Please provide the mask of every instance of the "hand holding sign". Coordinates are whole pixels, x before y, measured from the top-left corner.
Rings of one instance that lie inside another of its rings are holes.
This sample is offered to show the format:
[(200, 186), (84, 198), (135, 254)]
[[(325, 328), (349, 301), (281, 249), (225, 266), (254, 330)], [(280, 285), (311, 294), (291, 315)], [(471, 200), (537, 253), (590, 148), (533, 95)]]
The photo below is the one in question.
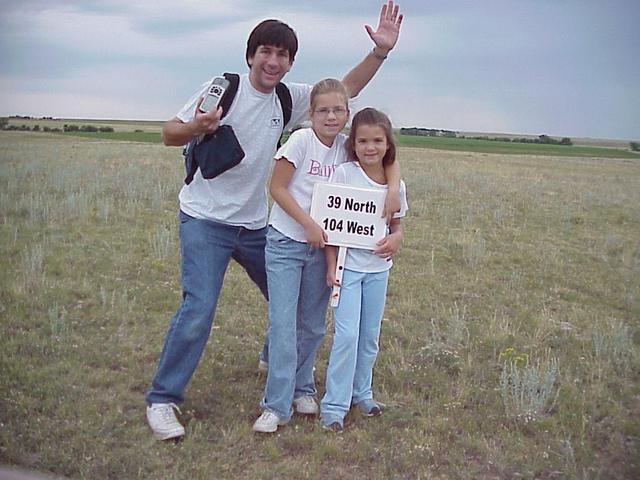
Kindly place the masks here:
[(303, 225), (305, 233), (305, 237), (308, 244), (310, 246), (313, 248), (324, 248), (326, 243), (327, 237), (326, 233), (323, 230), (316, 222), (309, 222), (309, 225)]

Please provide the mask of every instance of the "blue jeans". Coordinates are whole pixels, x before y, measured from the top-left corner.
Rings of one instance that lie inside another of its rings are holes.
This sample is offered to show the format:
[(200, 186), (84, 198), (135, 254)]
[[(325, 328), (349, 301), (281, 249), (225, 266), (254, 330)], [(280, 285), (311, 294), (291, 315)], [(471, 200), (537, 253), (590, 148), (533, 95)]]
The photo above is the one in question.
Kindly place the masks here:
[(182, 263), (182, 275), (183, 301), (170, 323), (151, 389), (146, 393), (146, 402), (151, 403), (181, 403), (184, 399), (184, 391), (198, 364), (208, 339), (225, 272), (231, 258), (239, 263), (261, 290), (264, 296), (268, 299), (264, 255), (266, 228), (251, 230), (241, 227), (231, 226), (212, 221), (196, 219), (180, 211), (180, 243)]
[(330, 291), (326, 284), (326, 261), (323, 249), (313, 249), (306, 243), (294, 241), (270, 226), (267, 236), (267, 244), (265, 252), (269, 297), (269, 326), (268, 330), (269, 366), (264, 396), (260, 404), (262, 408), (274, 412), (282, 418), (289, 418), (292, 414), (292, 403), (294, 398), (306, 395), (316, 395), (316, 391), (313, 370), (316, 353), (324, 337), (327, 305)]
[(326, 392), (321, 402), (321, 416), (324, 423), (328, 424), (336, 420), (341, 422), (353, 404), (372, 399), (372, 383), (373, 367), (379, 350), (378, 343), (384, 307), (389, 271), (374, 273), (363, 273), (344, 269), (339, 304), (333, 311), (333, 316), (335, 331), (326, 377)]

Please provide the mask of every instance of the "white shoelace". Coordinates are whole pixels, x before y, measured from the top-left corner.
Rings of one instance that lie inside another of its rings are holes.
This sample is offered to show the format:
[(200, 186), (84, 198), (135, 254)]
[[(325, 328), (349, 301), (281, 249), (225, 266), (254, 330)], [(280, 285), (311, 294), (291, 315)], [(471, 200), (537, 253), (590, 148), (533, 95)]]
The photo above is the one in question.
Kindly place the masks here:
[(274, 418), (277, 422), (279, 419), (279, 417), (274, 413), (270, 411), (266, 411), (266, 409), (261, 416), (265, 422), (270, 421)]
[(176, 404), (172, 403), (168, 403), (170, 404), (164, 404), (163, 408), (160, 408), (160, 414), (162, 418), (163, 421), (174, 421), (175, 417), (173, 413), (173, 409), (177, 410), (181, 415), (181, 412), (179, 408)]
[(311, 405), (315, 406), (315, 402), (312, 397), (306, 396), (304, 396), (297, 399), (297, 403), (303, 405), (307, 406), (311, 406)]

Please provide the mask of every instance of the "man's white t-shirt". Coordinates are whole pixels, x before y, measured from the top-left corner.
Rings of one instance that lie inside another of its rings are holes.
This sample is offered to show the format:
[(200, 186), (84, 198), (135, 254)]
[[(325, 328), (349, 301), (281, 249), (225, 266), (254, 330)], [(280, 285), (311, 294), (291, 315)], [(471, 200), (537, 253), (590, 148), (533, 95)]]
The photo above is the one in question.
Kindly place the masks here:
[[(320, 182), (327, 182), (335, 170), (337, 166), (345, 162), (347, 157), (345, 147), (346, 135), (338, 134), (331, 147), (324, 145), (317, 137), (311, 128), (296, 130), (274, 156), (277, 161), (288, 161), (295, 167), (295, 171), (289, 183), (287, 190), (295, 200), (302, 210), (309, 214), (311, 206), (314, 184)], [(278, 204), (274, 202), (269, 220), (270, 225), (284, 235), (298, 242), (306, 242), (304, 228), (281, 208)]]
[[(203, 178), (198, 168), (191, 183), (183, 186), (179, 194), (180, 208), (183, 212), (195, 218), (213, 220), (225, 224), (253, 229), (263, 228), (267, 221), (268, 210), (266, 185), (273, 161), (273, 156), (283, 129), (282, 107), (275, 91), (267, 94), (258, 91), (251, 85), (247, 73), (240, 76), (238, 90), (229, 111), (221, 121), (221, 125), (231, 125), (245, 153), (245, 157), (239, 164), (213, 179), (208, 180)], [(308, 118), (311, 85), (287, 83), (292, 99), (292, 114), (289, 125), (297, 125)], [(210, 84), (209, 80), (199, 89), (176, 115), (184, 123), (192, 120), (198, 100)]]
[[(345, 260), (345, 268), (356, 272), (373, 273), (382, 272), (388, 270), (392, 267), (392, 261), (388, 261), (376, 255), (371, 250), (354, 248), (348, 248)], [(351, 161), (338, 166), (335, 171), (330, 180), (333, 183), (337, 183), (346, 184), (351, 186), (377, 189), (382, 190), (388, 190), (387, 185), (379, 184), (368, 177), (357, 161)], [(405, 183), (401, 179), (399, 193), (401, 205), (400, 211), (394, 214), (394, 218), (400, 218), (405, 216), (408, 208)]]

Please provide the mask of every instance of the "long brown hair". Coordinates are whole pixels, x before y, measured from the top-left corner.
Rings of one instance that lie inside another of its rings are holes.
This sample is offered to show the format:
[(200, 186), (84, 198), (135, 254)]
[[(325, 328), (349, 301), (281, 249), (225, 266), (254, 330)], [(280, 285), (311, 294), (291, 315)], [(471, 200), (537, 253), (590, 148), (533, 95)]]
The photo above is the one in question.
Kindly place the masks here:
[(387, 141), (387, 151), (383, 158), (382, 162), (384, 166), (390, 165), (395, 161), (396, 155), (396, 145), (393, 133), (391, 122), (387, 115), (371, 107), (368, 107), (361, 110), (354, 115), (346, 145), (347, 151), (351, 161), (357, 160), (355, 149), (355, 143), (357, 130), (360, 125), (371, 125), (381, 127), (385, 133)]

